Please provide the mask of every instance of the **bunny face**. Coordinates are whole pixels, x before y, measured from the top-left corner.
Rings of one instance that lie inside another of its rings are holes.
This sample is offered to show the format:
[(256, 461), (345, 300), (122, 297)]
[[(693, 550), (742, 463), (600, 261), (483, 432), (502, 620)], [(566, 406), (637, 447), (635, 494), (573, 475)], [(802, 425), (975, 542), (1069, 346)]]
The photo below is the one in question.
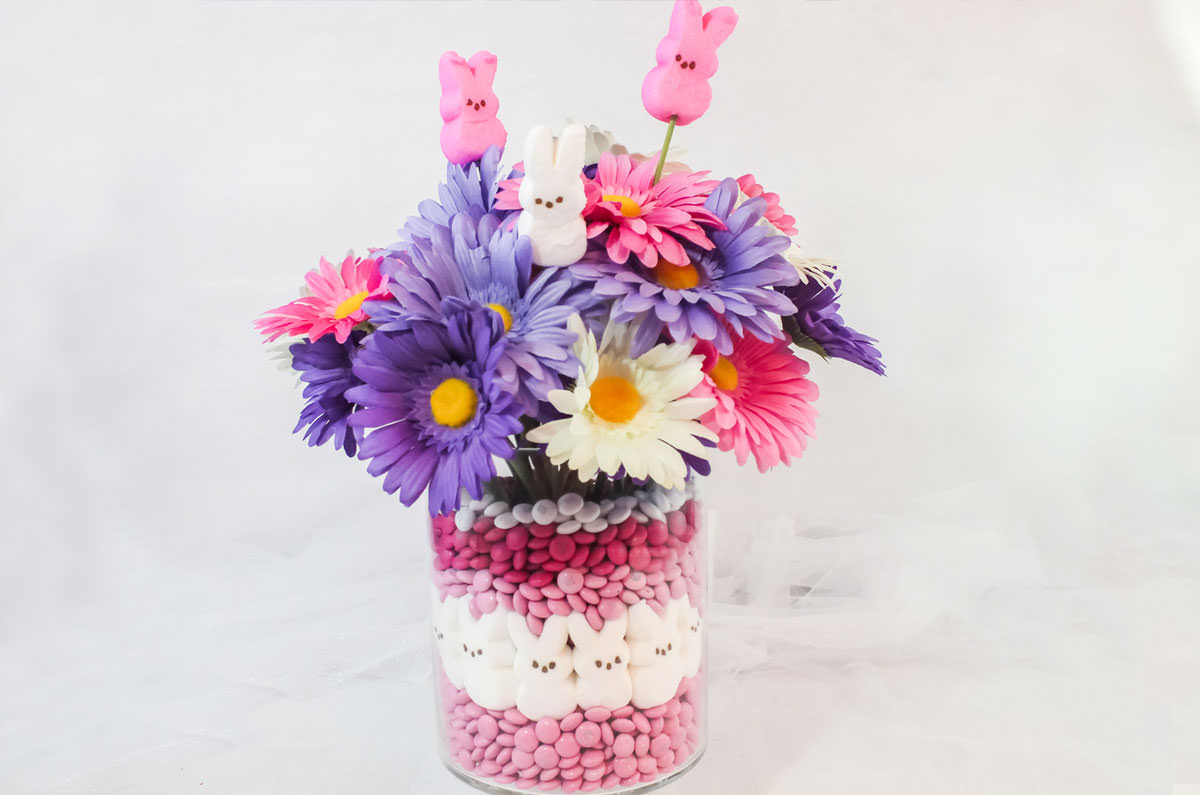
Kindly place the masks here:
[(492, 88), (497, 60), (491, 53), (480, 51), (467, 60), (453, 52), (444, 53), (439, 63), (439, 75), (442, 91), (439, 108), (444, 122), (440, 137), (442, 148), (448, 160), (461, 165), (478, 159), (492, 146), (503, 148), (507, 140), (507, 133), (497, 117), (499, 102)]
[(582, 174), (587, 130), (580, 124), (567, 125), (556, 144), (549, 129), (542, 124), (532, 129), (526, 141), (525, 156), (525, 175), (518, 190), (522, 211), (518, 219), (518, 232), (530, 239), (534, 263), (546, 267), (557, 267), (572, 264), (580, 259), (587, 249), (587, 230), (582, 214), (587, 202)]
[(534, 128), (527, 137), (524, 162), (526, 173), (519, 190), (519, 198), (523, 209), (539, 220), (555, 225), (562, 224), (581, 214), (587, 204), (581, 173), (583, 168), (586, 145), (586, 128), (578, 124), (567, 125), (557, 143), (552, 137), (549, 129), (542, 124)]
[(509, 614), (510, 634), (514, 641), (516, 648), (514, 663), (519, 678), (530, 681), (544, 680), (548, 681), (565, 679), (571, 675), (573, 668), (571, 649), (567, 646), (568, 633), (565, 617), (552, 616), (544, 622), (542, 636), (535, 636), (528, 629), (523, 618), (516, 614)]
[(508, 616), (509, 632), (517, 649), (514, 660), (516, 682), (516, 705), (523, 714), (532, 719), (546, 717), (561, 718), (573, 710), (577, 704), (575, 681), (572, 668), (572, 654), (567, 644), (568, 636), (567, 618), (553, 615), (544, 622), (542, 634), (537, 637), (530, 632), (522, 616), (514, 613)]
[(442, 669), (449, 681), (457, 688), (463, 688), (462, 665), (463, 649), (459, 623), (458, 600), (451, 596), (443, 602), (435, 587), (433, 593), (433, 607), (432, 611), (434, 638)]
[(703, 15), (699, 0), (677, 0), (673, 10), (668, 34), (661, 40), (656, 51), (656, 66), (647, 74), (642, 91), (644, 105), (651, 114), (664, 122), (674, 117), (679, 125), (688, 124), (705, 113), (711, 101), (711, 89), (707, 82), (718, 69), (717, 48), (730, 34), (736, 25), (737, 14), (727, 7), (719, 7)]
[(658, 65), (679, 69), (683, 72), (690, 72), (692, 76), (708, 79), (715, 75), (718, 67), (716, 49), (732, 32), (737, 20), (736, 14), (728, 7), (717, 8), (702, 16), (700, 3), (696, 0), (678, 2), (673, 10), (671, 24), (668, 35), (661, 40), (656, 51), (656, 61)]
[(678, 609), (669, 605), (665, 616), (660, 618), (644, 600), (628, 609), (629, 623), (628, 638), (631, 656), (632, 703), (639, 709), (652, 707), (665, 702), (674, 696), (682, 676), (681, 641), (678, 630)]
[(464, 686), (469, 696), (478, 704), (487, 709), (506, 709), (516, 704), (516, 684), (513, 672), (514, 648), (507, 629), (507, 613), (499, 608), (474, 620), (470, 614), (468, 606), (469, 599), (459, 599), (459, 619), (461, 630), (462, 667)]
[(445, 53), (439, 63), (439, 76), (442, 92), (439, 108), (444, 121), (450, 121), (462, 117), (466, 121), (485, 121), (496, 117), (499, 109), (499, 101), (492, 88), (497, 62), (496, 55), (481, 50), (468, 61), (452, 51)]
[(681, 652), (680, 656), (683, 676), (688, 677), (694, 676), (699, 672), (703, 647), (703, 640), (701, 632), (701, 619), (699, 611), (682, 598), (678, 603), (678, 627), (681, 643)]
[(574, 644), (574, 665), (578, 679), (577, 692), (579, 706), (585, 709), (598, 706), (610, 709), (617, 709), (629, 703), (632, 697), (632, 682), (629, 674), (630, 648), (624, 638), (627, 627), (627, 615), (607, 621), (600, 631), (593, 630), (583, 614), (572, 614), (569, 618), (571, 639)]

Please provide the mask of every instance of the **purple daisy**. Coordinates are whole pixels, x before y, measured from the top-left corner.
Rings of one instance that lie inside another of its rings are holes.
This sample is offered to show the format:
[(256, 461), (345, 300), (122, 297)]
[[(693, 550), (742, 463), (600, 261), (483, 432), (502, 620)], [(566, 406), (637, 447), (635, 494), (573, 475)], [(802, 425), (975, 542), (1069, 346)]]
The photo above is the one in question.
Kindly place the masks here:
[(847, 326), (839, 313), (841, 281), (836, 279), (831, 286), (827, 286), (810, 277), (807, 281), (785, 289), (784, 293), (796, 304), (797, 312), (783, 318), (783, 326), (798, 347), (810, 349), (823, 356), (843, 359), (881, 375), (885, 373), (881, 353), (873, 344), (876, 340)]
[(361, 443), (358, 458), (370, 461), (367, 468), (372, 476), (384, 475), (383, 490), (398, 494), (402, 503), (411, 506), (428, 487), (430, 514), (435, 515), (457, 509), (463, 487), (474, 499), (482, 496), (484, 483), (497, 475), (493, 456), (508, 459), (514, 453), (507, 437), (521, 431), (520, 410), (498, 380), (496, 369), (504, 350), (502, 322), (495, 312), (476, 308), (447, 317), (444, 323), (414, 319), (405, 330), (373, 332), (355, 359), (352, 371), (364, 384), (348, 391), (347, 398), (362, 406), (349, 420), (354, 428), (372, 428)]
[(414, 243), (431, 240), (437, 228), (449, 228), (454, 216), (465, 213), (476, 220), (494, 211), (499, 180), (499, 163), (503, 150), (492, 145), (479, 160), (463, 165), (447, 163), (446, 181), (438, 187), (438, 200), (425, 199), (418, 206), (418, 215), (409, 217), (398, 233), (400, 240), (382, 250), (387, 258), (398, 257)]
[(497, 314), (504, 325), (504, 347), (497, 366), (497, 378), (529, 414), (535, 411), (537, 402), (545, 399), (549, 391), (561, 387), (561, 375), (573, 375), (579, 366), (569, 351), (575, 335), (566, 329), (566, 319), (576, 312), (586, 313), (597, 301), (565, 268), (546, 269), (533, 278), (531, 241), (502, 226), (495, 215), (485, 215), (477, 220), (465, 212), (454, 216), (449, 227), (433, 227), (431, 240), (415, 242), (399, 259), (407, 264), (392, 270), (388, 286), (395, 300), (371, 302), (365, 308), (379, 330), (400, 330), (416, 319), (435, 321), (473, 307), (485, 307)]
[(306, 383), (302, 394), (307, 400), (293, 433), (306, 429), (304, 436), (310, 446), (321, 445), (332, 439), (334, 447), (353, 457), (356, 453), (361, 433), (347, 424), (357, 406), (346, 398), (346, 391), (363, 383), (352, 373), (352, 365), (364, 335), (362, 331), (352, 331), (345, 342), (338, 343), (333, 335), (325, 335), (316, 340), (299, 342), (288, 347), (292, 357), (292, 368), (300, 373), (300, 379)]
[(711, 231), (712, 251), (687, 243), (683, 244), (690, 262), (679, 267), (662, 261), (650, 269), (635, 263), (619, 264), (611, 261), (602, 251), (593, 251), (570, 269), (579, 279), (594, 281), (596, 295), (613, 299), (613, 322), (629, 322), (645, 319), (633, 341), (631, 353), (636, 357), (653, 347), (664, 329), (675, 342), (695, 337), (713, 342), (722, 354), (732, 351), (732, 341), (725, 323), (740, 336), (749, 333), (764, 340), (782, 338), (781, 330), (771, 314), (792, 314), (796, 310), (791, 301), (773, 288), (790, 286), (798, 282), (797, 270), (780, 255), (790, 243), (787, 237), (773, 234), (760, 222), (769, 205), (762, 197), (749, 200), (734, 208), (740, 191), (736, 180), (726, 178), (707, 199), (704, 206), (725, 224), (725, 229)]

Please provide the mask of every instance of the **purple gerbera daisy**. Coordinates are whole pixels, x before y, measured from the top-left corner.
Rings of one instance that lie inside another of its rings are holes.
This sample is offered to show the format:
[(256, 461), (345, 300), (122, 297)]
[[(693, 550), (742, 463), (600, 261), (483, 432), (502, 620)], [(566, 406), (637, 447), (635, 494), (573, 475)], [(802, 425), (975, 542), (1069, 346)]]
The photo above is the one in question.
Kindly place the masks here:
[(431, 240), (415, 243), (397, 259), (406, 264), (392, 269), (388, 286), (395, 300), (372, 302), (365, 306), (373, 322), (381, 330), (401, 329), (417, 318), (436, 321), (471, 307), (485, 307), (497, 314), (503, 323), (505, 344), (497, 366), (497, 377), (507, 390), (514, 393), (527, 413), (535, 413), (537, 401), (545, 399), (549, 391), (561, 387), (561, 375), (573, 375), (578, 366), (569, 351), (575, 335), (566, 329), (566, 319), (576, 312), (586, 313), (596, 301), (564, 268), (546, 269), (533, 278), (530, 240), (502, 227), (496, 215), (485, 215), (476, 220), (464, 212), (453, 217), (450, 227), (433, 227)]
[(881, 375), (885, 372), (880, 351), (874, 346), (876, 340), (847, 326), (839, 313), (840, 280), (835, 280), (830, 287), (811, 278), (783, 291), (795, 304), (797, 311), (783, 318), (784, 328), (799, 347), (810, 349), (823, 356), (844, 359)]
[(482, 497), (484, 483), (496, 475), (494, 456), (508, 459), (514, 454), (507, 436), (521, 431), (520, 410), (497, 378), (497, 366), (504, 350), (502, 321), (493, 311), (473, 308), (447, 318), (443, 323), (417, 319), (401, 331), (377, 331), (371, 335), (354, 361), (353, 372), (364, 384), (348, 391), (347, 397), (362, 407), (349, 420), (354, 427), (371, 428), (360, 446), (359, 459), (369, 459), (368, 472), (374, 476), (385, 475), (382, 488), (389, 493), (397, 493), (404, 504), (411, 505), (428, 487), (431, 516), (457, 509), (462, 488), (474, 498)]
[(613, 300), (613, 322), (629, 322), (644, 319), (630, 351), (636, 357), (653, 347), (664, 329), (677, 342), (694, 337), (712, 341), (723, 354), (733, 349), (726, 323), (739, 335), (749, 333), (766, 341), (783, 336), (771, 314), (793, 314), (794, 304), (773, 288), (793, 285), (799, 280), (795, 269), (781, 254), (789, 244), (788, 237), (771, 234), (766, 226), (758, 223), (768, 207), (766, 199), (753, 198), (734, 208), (740, 191), (736, 180), (726, 178), (705, 201), (705, 208), (722, 221), (727, 228), (711, 232), (712, 251), (685, 242), (689, 263), (680, 266), (660, 261), (653, 269), (635, 263), (617, 264), (597, 250), (569, 269), (581, 279), (595, 281), (595, 293)]
[(291, 345), (292, 367), (306, 384), (302, 393), (307, 402), (301, 412), (299, 421), (293, 432), (306, 428), (304, 436), (310, 446), (321, 445), (332, 439), (335, 447), (352, 457), (356, 454), (360, 432), (348, 425), (348, 420), (356, 408), (355, 404), (346, 398), (346, 391), (363, 383), (352, 373), (352, 365), (364, 335), (362, 331), (352, 331), (345, 342), (338, 342), (333, 335), (325, 335), (314, 341), (304, 341)]
[[(437, 228), (449, 228), (454, 216), (464, 213), (477, 220), (486, 214), (493, 213), (499, 181), (499, 162), (503, 151), (499, 147), (491, 146), (479, 160), (463, 165), (447, 163), (446, 180), (438, 189), (438, 200), (426, 199), (417, 206), (419, 215), (409, 217), (398, 233), (400, 240), (385, 248), (382, 253), (388, 258), (396, 257), (415, 243), (431, 240)], [(386, 261), (384, 271), (388, 271)]]

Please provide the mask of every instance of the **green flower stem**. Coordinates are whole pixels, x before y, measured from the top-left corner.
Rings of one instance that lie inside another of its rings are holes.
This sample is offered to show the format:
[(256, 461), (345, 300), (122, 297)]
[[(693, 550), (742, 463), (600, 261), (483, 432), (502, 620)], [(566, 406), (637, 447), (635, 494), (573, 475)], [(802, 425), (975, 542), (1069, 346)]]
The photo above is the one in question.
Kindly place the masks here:
[(657, 183), (661, 177), (676, 124), (677, 117), (673, 114), (668, 123), (665, 139), (653, 178), (652, 185)]
[(508, 460), (509, 469), (531, 498), (534, 493), (535, 480), (528, 456), (524, 453), (514, 444), (514, 456)]

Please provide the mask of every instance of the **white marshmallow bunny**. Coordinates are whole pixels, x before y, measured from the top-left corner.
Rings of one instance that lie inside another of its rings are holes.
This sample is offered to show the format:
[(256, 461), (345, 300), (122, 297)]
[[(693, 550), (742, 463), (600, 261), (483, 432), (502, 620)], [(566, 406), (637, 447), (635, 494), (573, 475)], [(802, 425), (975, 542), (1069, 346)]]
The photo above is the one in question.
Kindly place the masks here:
[(690, 605), (686, 599), (678, 599), (678, 629), (681, 640), (681, 670), (684, 677), (693, 677), (698, 673), (701, 661), (703, 645), (703, 639), (701, 631), (701, 618), (698, 610)]
[(508, 630), (515, 644), (516, 707), (527, 717), (534, 720), (546, 717), (561, 719), (574, 710), (577, 704), (575, 677), (572, 670), (572, 654), (567, 645), (568, 626), (566, 617), (555, 615), (545, 620), (542, 634), (536, 637), (527, 627), (524, 616), (511, 612), (508, 616)]
[(587, 202), (581, 172), (584, 164), (586, 128), (577, 122), (567, 126), (556, 144), (548, 127), (541, 125), (532, 128), (526, 140), (524, 166), (526, 171), (519, 190), (519, 200), (523, 210), (518, 218), (517, 227), (518, 233), (531, 239), (533, 263), (546, 267), (559, 267), (574, 264), (583, 256), (587, 247), (587, 229), (582, 214)]
[(471, 699), (486, 709), (506, 709), (516, 705), (516, 679), (512, 668), (515, 650), (508, 631), (507, 617), (508, 612), (499, 607), (475, 620), (469, 612), (469, 599), (459, 599), (459, 620), (461, 633), (462, 663), (464, 686)]
[(583, 614), (573, 613), (568, 618), (571, 639), (574, 644), (573, 660), (577, 678), (577, 704), (584, 709), (597, 706), (612, 710), (627, 705), (632, 700), (633, 687), (628, 668), (630, 660), (630, 647), (624, 640), (628, 619), (626, 615), (607, 621), (599, 632), (592, 629)]
[(458, 598), (450, 597), (443, 601), (436, 587), (433, 590), (433, 599), (432, 618), (435, 643), (439, 656), (441, 667), (447, 678), (456, 688), (463, 689), (462, 662), (463, 648), (459, 620)]
[(671, 699), (677, 691), (682, 675), (680, 656), (680, 638), (678, 630), (678, 606), (674, 601), (668, 605), (666, 615), (661, 619), (644, 600), (628, 608), (628, 639), (630, 650), (630, 671), (632, 686), (632, 703), (636, 708), (643, 709), (659, 705)]

